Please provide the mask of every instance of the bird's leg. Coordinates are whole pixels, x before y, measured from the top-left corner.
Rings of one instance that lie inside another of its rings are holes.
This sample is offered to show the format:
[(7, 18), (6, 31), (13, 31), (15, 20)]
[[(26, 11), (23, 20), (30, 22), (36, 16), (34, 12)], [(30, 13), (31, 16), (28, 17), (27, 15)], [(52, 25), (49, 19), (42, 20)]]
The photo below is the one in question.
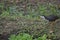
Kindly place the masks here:
[(59, 19), (54, 22), (56, 23), (60, 21), (60, 19)]
[(50, 29), (50, 33), (53, 33), (54, 31), (54, 22), (50, 22), (50, 27), (51, 25)]
[(53, 33), (54, 31), (54, 26), (58, 21), (59, 23), (60, 19), (57, 20), (52, 22), (50, 22), (50, 27), (51, 25), (50, 29), (50, 33)]

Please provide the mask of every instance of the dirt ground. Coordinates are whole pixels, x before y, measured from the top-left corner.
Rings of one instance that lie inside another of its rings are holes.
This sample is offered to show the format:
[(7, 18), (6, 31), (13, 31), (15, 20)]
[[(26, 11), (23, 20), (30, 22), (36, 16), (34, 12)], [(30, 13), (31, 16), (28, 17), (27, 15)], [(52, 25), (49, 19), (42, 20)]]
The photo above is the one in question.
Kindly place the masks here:
[[(8, 18), (2, 18), (0, 19), (0, 34), (2, 34), (2, 35), (0, 35), (0, 38), (4, 40), (9, 40), (7, 38), (9, 38), (7, 37), (8, 36), (8, 34), (13, 34), (13, 33), (16, 34), (20, 32), (25, 32), (25, 33), (28, 33), (35, 36), (35, 34), (36, 34), (40, 36), (39, 34), (44, 34), (44, 33), (48, 33), (50, 28), (51, 28), (51, 26), (49, 26), (50, 25), (48, 21), (46, 22), (45, 21), (41, 19), (41, 20), (30, 20), (31, 19), (19, 18), (14, 20), (12, 20)], [(36, 2), (35, 0), (28, 0), (29, 3), (33, 4), (33, 5), (36, 5), (36, 3), (41, 3), (42, 4), (43, 3), (43, 4), (49, 3), (49, 2), (55, 5), (57, 5), (58, 8), (60, 4), (60, 0), (37, 0)], [(53, 25), (54, 33), (55, 33), (55, 35), (57, 36), (57, 38), (60, 38), (60, 18), (57, 23), (55, 23), (55, 25)], [(16, 4), (21, 6), (19, 3), (21, 3), (16, 0), (15, 2), (16, 2)], [(27, 3), (26, 3), (27, 1), (23, 2), (22, 5), (26, 5)], [(8, 2), (9, 4), (10, 2)], [(6, 38), (4, 38), (6, 36)], [(12, 5), (9, 5), (12, 6)], [(34, 28), (34, 31), (33, 28)], [(39, 32), (39, 31), (41, 31)], [(5, 34), (3, 35), (3, 34)], [(4, 1), (3, 1), (4, 2)], [(7, 4), (8, 5), (8, 4)], [(25, 9), (24, 9), (25, 10)], [(41, 20), (42, 20), (42, 21)]]

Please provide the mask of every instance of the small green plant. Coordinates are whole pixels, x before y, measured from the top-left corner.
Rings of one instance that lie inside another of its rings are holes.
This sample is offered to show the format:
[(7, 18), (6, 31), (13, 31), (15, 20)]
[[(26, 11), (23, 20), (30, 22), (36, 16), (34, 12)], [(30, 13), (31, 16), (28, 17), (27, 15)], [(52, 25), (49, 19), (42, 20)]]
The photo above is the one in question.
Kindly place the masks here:
[(0, 16), (4, 17), (8, 17), (9, 16), (9, 12), (5, 11), (0, 15)]
[(47, 39), (47, 35), (45, 34), (41, 37), (36, 38), (38, 39), (32, 39), (34, 38), (30, 35), (25, 33), (21, 34), (23, 33), (16, 35), (14, 35), (14, 34), (10, 36), (9, 40), (46, 40)]
[(38, 37), (38, 40), (46, 40), (47, 39), (47, 35), (45, 33), (42, 37)]
[(18, 34), (17, 36), (15, 35), (11, 35), (9, 39), (10, 40), (32, 40), (32, 36), (31, 36), (28, 34), (22, 33), (24, 34)]

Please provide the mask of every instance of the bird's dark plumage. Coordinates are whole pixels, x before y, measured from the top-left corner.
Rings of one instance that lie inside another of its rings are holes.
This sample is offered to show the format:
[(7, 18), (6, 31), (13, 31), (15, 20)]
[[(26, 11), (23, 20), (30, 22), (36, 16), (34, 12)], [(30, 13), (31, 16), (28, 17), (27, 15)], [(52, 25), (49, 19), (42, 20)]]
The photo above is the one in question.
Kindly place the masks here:
[(59, 17), (55, 15), (51, 15), (47, 16), (43, 16), (46, 17), (44, 18), (50, 21), (54, 21), (58, 19), (59, 19)]

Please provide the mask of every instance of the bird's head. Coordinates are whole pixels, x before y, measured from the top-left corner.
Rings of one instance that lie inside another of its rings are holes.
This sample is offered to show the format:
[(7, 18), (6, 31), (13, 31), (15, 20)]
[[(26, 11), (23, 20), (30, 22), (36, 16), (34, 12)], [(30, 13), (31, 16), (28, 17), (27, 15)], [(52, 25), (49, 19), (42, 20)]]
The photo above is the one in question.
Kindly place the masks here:
[(45, 16), (43, 15), (39, 17), (43, 19), (45, 20)]

